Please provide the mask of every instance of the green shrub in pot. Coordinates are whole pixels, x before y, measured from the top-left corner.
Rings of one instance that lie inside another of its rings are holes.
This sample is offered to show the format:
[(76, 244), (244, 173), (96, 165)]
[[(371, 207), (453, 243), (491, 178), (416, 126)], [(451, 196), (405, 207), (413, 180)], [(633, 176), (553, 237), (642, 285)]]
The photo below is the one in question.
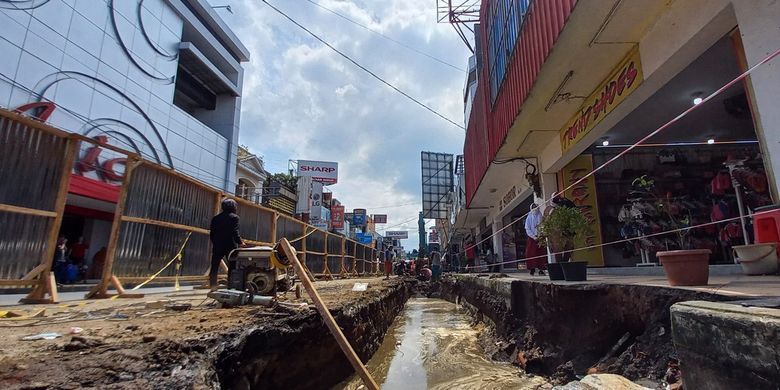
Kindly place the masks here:
[(552, 252), (557, 253), (566, 251), (567, 252), (556, 256), (556, 261), (561, 262), (568, 262), (571, 257), (571, 252), (575, 247), (575, 243), (580, 242), (584, 242), (585, 237), (591, 232), (591, 228), (583, 214), (577, 208), (565, 207), (556, 207), (542, 218), (538, 227), (539, 235), (539, 243), (544, 246), (549, 247)]

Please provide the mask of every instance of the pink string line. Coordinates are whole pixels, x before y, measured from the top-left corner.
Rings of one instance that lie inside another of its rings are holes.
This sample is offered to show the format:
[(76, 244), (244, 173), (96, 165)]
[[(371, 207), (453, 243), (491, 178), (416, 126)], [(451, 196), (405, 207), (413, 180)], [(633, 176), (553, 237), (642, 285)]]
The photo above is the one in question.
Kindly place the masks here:
[[(739, 220), (742, 217), (734, 217), (718, 221), (705, 223), (688, 227), (674, 229), (646, 235), (619, 240), (606, 243), (596, 244), (588, 246), (576, 248), (571, 250), (550, 253), (552, 256), (603, 247), (617, 244), (626, 243), (638, 240), (665, 235), (678, 232), (691, 230), (706, 226), (715, 225)], [(546, 259), (549, 255), (543, 255), (521, 259), (517, 259), (499, 263), (487, 263), (486, 266), (491, 266), (525, 262), (529, 260), (544, 258)], [(774, 212), (774, 210), (762, 211), (754, 213), (749, 216), (758, 216)]]

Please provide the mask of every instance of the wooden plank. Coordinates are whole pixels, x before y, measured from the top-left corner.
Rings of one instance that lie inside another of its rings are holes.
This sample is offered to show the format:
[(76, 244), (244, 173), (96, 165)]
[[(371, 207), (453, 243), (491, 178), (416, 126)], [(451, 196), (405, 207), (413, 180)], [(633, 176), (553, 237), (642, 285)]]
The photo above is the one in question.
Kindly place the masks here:
[(274, 244), (278, 241), (277, 238), (277, 230), (279, 214), (277, 212), (273, 212), (271, 224), (271, 240)]
[(4, 109), (0, 109), (0, 117), (4, 117), (35, 130), (63, 138), (69, 138), (76, 141), (85, 142), (110, 150), (133, 157), (140, 158), (140, 156), (133, 152), (110, 144), (98, 144), (94, 139), (78, 134), (65, 131), (57, 128), (49, 124), (25, 115), (12, 111)]
[[(193, 275), (191, 276), (179, 276), (178, 278), (180, 282), (194, 282), (199, 281), (208, 280), (208, 276), (200, 275)], [(147, 280), (149, 277), (121, 277), (121, 281), (125, 284), (133, 284), (142, 282)], [(176, 277), (172, 276), (161, 276), (154, 279), (154, 282), (167, 283), (171, 283), (176, 281)]]
[(44, 271), (46, 267), (45, 263), (39, 265), (34, 268), (23, 277), (22, 280), (31, 280), (33, 279)]
[(341, 261), (341, 269), (340, 274), (344, 275), (345, 274), (347, 273), (346, 266), (345, 267), (346, 238), (342, 237), (340, 241)]
[(378, 386), (351, 346), (312, 283), (301, 264), (289, 242), (283, 237), (280, 242), (280, 247), (287, 258), (292, 262), (297, 274), (308, 294), (317, 308), (324, 321), (340, 347), (355, 370), (359, 374), (365, 385), (370, 390), (380, 390)]
[(122, 284), (119, 280), (115, 275), (111, 275), (110, 279), (111, 283), (119, 294), (125, 294), (126, 292)]
[(79, 150), (78, 148), (79, 144), (71, 137), (68, 142), (60, 173), (59, 185), (55, 200), (54, 211), (55, 215), (49, 227), (47, 238), (47, 244), (45, 253), (41, 263), (44, 266), (38, 279), (40, 288), (34, 289), (26, 298), (33, 299), (43, 299), (46, 291), (52, 296), (57, 295), (56, 286), (56, 282), (52, 284), (48, 278), (52, 266), (59, 233), (63, 217), (72, 168)]
[(51, 303), (58, 303), (59, 301), (57, 286), (55, 277), (53, 272), (47, 271), (42, 274), (42, 277), (48, 281), (48, 291), (50, 295), (51, 299)]
[(110, 233), (106, 256), (103, 269), (103, 274), (96, 293), (87, 297), (102, 297), (106, 296), (111, 277), (113, 276), (113, 264), (119, 237), (119, 233), (126, 204), (127, 196), (128, 191), (132, 174), (135, 168), (139, 166), (141, 162), (133, 158), (128, 158), (125, 171), (114, 216)]
[(329, 275), (333, 275), (329, 268), (328, 261), (328, 236), (327, 232), (324, 236), (324, 245), (325, 253), (322, 255), (324, 256), (323, 261), (324, 265), (323, 270), (323, 272)]
[(34, 280), (14, 279), (4, 279), (0, 280), (0, 286), (33, 286), (39, 284), (38, 280)]
[(56, 218), (57, 213), (53, 211), (42, 210), (23, 207), (5, 204), (0, 204), (0, 212), (7, 212), (19, 214), (31, 215), (52, 218)]
[(169, 228), (194, 232), (204, 234), (209, 234), (209, 230), (201, 228), (184, 225), (168, 222), (150, 219), (134, 217), (126, 216), (121, 216), (121, 221), (153, 225), (158, 226)]
[(328, 254), (324, 252), (307, 251), (303, 252), (303, 251), (300, 253), (316, 255), (321, 256), (329, 256)]

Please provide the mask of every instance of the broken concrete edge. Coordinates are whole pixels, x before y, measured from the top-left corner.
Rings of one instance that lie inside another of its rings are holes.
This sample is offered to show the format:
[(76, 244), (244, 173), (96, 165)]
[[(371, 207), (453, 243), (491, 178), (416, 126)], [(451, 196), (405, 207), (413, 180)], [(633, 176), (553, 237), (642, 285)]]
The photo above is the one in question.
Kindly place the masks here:
[(701, 301), (688, 301), (675, 304), (671, 309), (673, 340), (680, 358), (684, 381), (687, 388), (726, 389), (743, 388), (776, 390), (780, 379), (780, 310), (771, 308), (743, 306), (739, 304)]
[(554, 283), (543, 280), (521, 280), (514, 278), (490, 278), (461, 274), (444, 278), (441, 283), (442, 298), (459, 303), (471, 311), (475, 320), (485, 322), (493, 342), (484, 344), (489, 357), (519, 364), (526, 372), (549, 377), (554, 383), (563, 384), (587, 373), (616, 373), (635, 381), (648, 379), (655, 383), (665, 381), (678, 382), (677, 369), (671, 377), (668, 373), (669, 364), (676, 365), (677, 361), (670, 330), (671, 322), (669, 308), (675, 303), (692, 300), (732, 300), (737, 298), (703, 291), (631, 284), (603, 283)]
[[(312, 309), (304, 313), (277, 321), (274, 327), (265, 326), (246, 329), (216, 350), (215, 375), (222, 388), (240, 389), (261, 388), (284, 388), (311, 389), (330, 388), (355, 373), (333, 338), (328, 336), (328, 330), (319, 314)], [(413, 294), (415, 280), (399, 280), (398, 284), (368, 302), (345, 305), (331, 309), (331, 313), (362, 361), (367, 362), (380, 346), (386, 332), (396, 317), (403, 309), (405, 303)]]
[(562, 386), (556, 386), (551, 390), (652, 390), (652, 389), (633, 382), (622, 376), (613, 374), (591, 374), (586, 376), (581, 381), (574, 381)]

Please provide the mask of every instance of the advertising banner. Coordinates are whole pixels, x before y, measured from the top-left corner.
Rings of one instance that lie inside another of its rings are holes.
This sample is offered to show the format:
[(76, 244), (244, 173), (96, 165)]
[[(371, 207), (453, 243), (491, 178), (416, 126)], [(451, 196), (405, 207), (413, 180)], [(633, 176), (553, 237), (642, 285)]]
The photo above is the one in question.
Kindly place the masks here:
[(297, 189), (298, 199), (296, 205), (296, 214), (306, 213), (310, 213), (311, 203), (312, 181), (310, 177), (298, 177)]
[[(575, 243), (575, 247), (595, 246), (602, 243), (602, 238), (596, 189), (595, 179), (591, 176), (573, 188), (565, 192), (564, 196), (575, 204), (587, 220), (591, 228), (591, 234), (586, 237), (584, 241)], [(577, 157), (562, 170), (560, 176), (563, 180), (562, 187), (568, 187), (593, 170), (593, 163), (591, 155), (586, 154)], [(604, 260), (602, 246), (586, 250), (576, 251), (573, 255), (576, 260), (588, 261), (588, 266), (604, 266)]]
[(386, 231), (385, 233), (385, 237), (395, 239), (408, 239), (408, 231)]
[(362, 244), (366, 245), (370, 245), (371, 244), (373, 240), (373, 236), (369, 233), (362, 233), (358, 232), (357, 234), (356, 232), (356, 241), (357, 241)]
[(352, 220), (352, 224), (355, 226), (365, 226), (367, 221), (366, 218), (366, 210), (364, 209), (354, 209), (353, 212)]
[(313, 181), (319, 182), (328, 185), (337, 183), (338, 175), (338, 163), (336, 162), (313, 161), (305, 160), (298, 160), (298, 164), (297, 175), (301, 177), (311, 177)]
[(386, 224), (388, 216), (385, 214), (373, 214), (372, 217), (375, 224)]
[(437, 230), (433, 229), (429, 232), (428, 238), (428, 242), (432, 244), (437, 243), (439, 243), (439, 234)]
[(322, 183), (312, 182), (311, 185), (311, 199), (310, 203), (311, 205), (309, 213), (311, 219), (323, 219), (322, 208), (323, 210), (322, 201), (322, 190), (323, 186)]
[(560, 132), (561, 147), (564, 152), (576, 144), (583, 138), (643, 82), (643, 77), (639, 49), (635, 46), (602, 83), (584, 102), (577, 114), (572, 118)]
[(351, 213), (346, 213), (345, 211), (344, 218), (345, 222), (349, 222), (351, 225), (353, 222), (353, 220), (354, 214), (350, 212)]
[(335, 229), (343, 229), (344, 225), (344, 220), (345, 214), (344, 212), (345, 208), (341, 205), (336, 206), (331, 206), (331, 226)]

